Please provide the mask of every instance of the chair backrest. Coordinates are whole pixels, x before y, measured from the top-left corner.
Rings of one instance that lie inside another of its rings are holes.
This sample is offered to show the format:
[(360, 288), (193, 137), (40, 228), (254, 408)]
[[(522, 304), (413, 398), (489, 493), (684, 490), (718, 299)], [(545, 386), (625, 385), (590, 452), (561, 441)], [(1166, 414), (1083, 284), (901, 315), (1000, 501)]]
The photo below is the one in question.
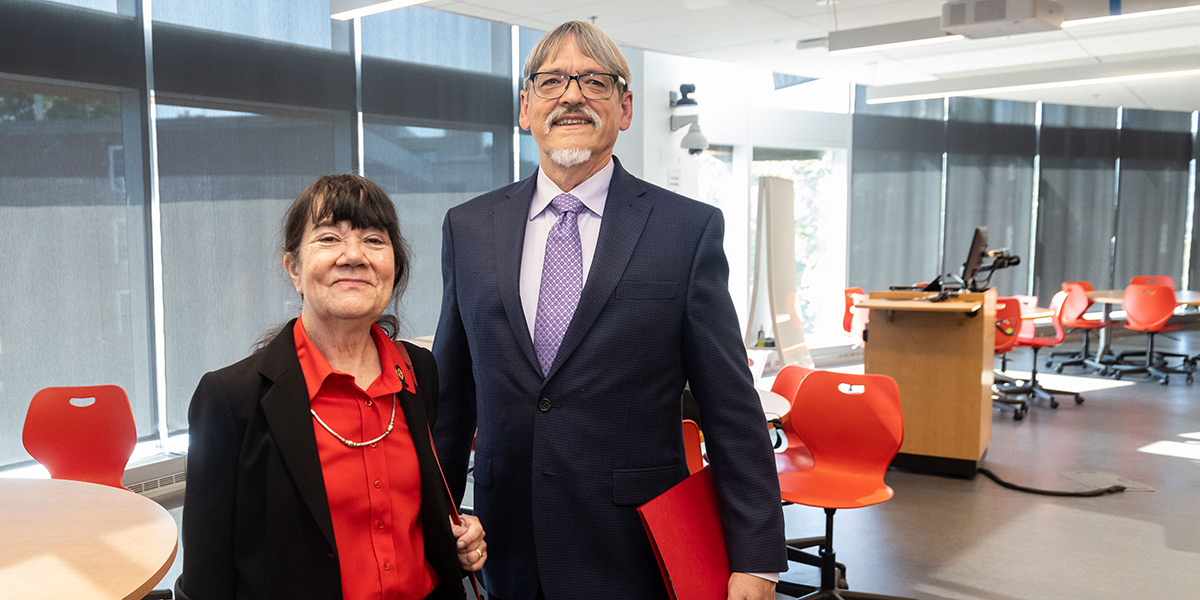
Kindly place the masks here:
[[(1037, 307), (1038, 297), (1030, 295), (1014, 295), (1010, 297), (1017, 300), (1022, 314), (1025, 314), (1034, 311)], [(1033, 320), (1023, 320), (1018, 328), (1018, 335), (1023, 338), (1031, 338), (1035, 336), (1036, 330), (1036, 325)]]
[(1141, 331), (1162, 331), (1165, 327), (1177, 306), (1174, 287), (1166, 285), (1132, 284), (1126, 287), (1124, 294), (1123, 307), (1126, 314), (1127, 324), (1129, 328)]
[(772, 391), (784, 397), (790, 404), (794, 404), (797, 391), (803, 379), (816, 370), (794, 364), (784, 366), (777, 374), (772, 387)]
[(1080, 280), (1082, 281), (1063, 282), (1062, 289), (1065, 291), (1068, 284), (1076, 285), (1082, 287), (1086, 292), (1093, 291), (1093, 287), (1088, 281)]
[(689, 418), (682, 421), (686, 460), (690, 473), (695, 473), (703, 468), (704, 462), (701, 444), (701, 436), (699, 427), (697, 423)]
[(1093, 303), (1087, 296), (1087, 290), (1078, 282), (1064, 282), (1061, 287), (1066, 294), (1064, 301), (1061, 319), (1063, 327), (1074, 327), (1090, 324), (1084, 316), (1087, 310)]
[(862, 296), (867, 293), (860, 287), (847, 287), (844, 291), (845, 309), (843, 319), (843, 328), (848, 333), (852, 331), (853, 321), (853, 315), (852, 310), (854, 302), (854, 295), (858, 295)]
[(1013, 297), (1001, 297), (996, 300), (995, 334), (994, 353), (999, 354), (1007, 352), (1016, 347), (1018, 340), (1018, 332), (1021, 326), (1021, 307), (1019, 301)]
[[(1037, 337), (1036, 332), (1036, 325), (1034, 319), (1022, 319), (1022, 326), (1018, 335), (1018, 345), (1035, 345), (1042, 346), (1062, 343), (1065, 339), (1065, 329), (1062, 323), (1062, 316), (1067, 292), (1059, 291), (1052, 297), (1049, 308), (1052, 312), (1051, 321), (1054, 331), (1053, 337)], [(1022, 314), (1026, 314), (1037, 310), (1036, 305), (1031, 307), (1025, 302), (1021, 302)]]
[(128, 398), (120, 387), (113, 385), (45, 388), (34, 395), (27, 413), (22, 435), (23, 444), (32, 457), (47, 468), (52, 478), (85, 481), (121, 488), (121, 477), (136, 443), (136, 427)]
[(903, 422), (899, 389), (894, 380), (886, 375), (842, 373), (817, 369), (804, 377), (797, 393), (789, 422), (810, 451), (817, 468), (829, 468), (851, 470), (861, 474), (877, 474), (881, 478), (903, 442)]
[(1129, 283), (1134, 284), (1161, 285), (1168, 286), (1173, 290), (1176, 289), (1176, 284), (1172, 276), (1164, 275), (1154, 275), (1150, 276), (1134, 276)]

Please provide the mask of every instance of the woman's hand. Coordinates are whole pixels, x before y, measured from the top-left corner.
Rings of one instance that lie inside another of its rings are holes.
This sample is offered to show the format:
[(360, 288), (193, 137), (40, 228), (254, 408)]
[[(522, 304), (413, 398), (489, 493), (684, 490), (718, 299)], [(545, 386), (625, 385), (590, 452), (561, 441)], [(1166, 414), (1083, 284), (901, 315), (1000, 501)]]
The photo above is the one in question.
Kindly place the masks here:
[(466, 515), (460, 516), (461, 524), (456, 526), (451, 518), (452, 533), (456, 538), (456, 545), (459, 561), (463, 569), (469, 571), (477, 571), (481, 569), (486, 561), (487, 552), (484, 540), (485, 533), (477, 517)]

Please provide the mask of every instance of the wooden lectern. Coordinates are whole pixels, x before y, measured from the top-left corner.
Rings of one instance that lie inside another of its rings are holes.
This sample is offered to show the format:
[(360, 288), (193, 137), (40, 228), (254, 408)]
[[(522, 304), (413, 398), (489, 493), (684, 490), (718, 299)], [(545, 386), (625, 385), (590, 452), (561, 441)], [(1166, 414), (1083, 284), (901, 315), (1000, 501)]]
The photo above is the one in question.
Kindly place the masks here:
[(896, 380), (900, 390), (904, 421), (904, 442), (892, 465), (907, 469), (969, 477), (974, 475), (990, 441), (992, 412), (993, 357), (996, 290), (992, 288), (985, 291), (960, 293), (940, 302), (929, 301), (938, 295), (930, 292), (896, 291), (871, 292), (867, 300), (856, 305), (871, 310), (864, 353), (866, 373), (887, 375)]

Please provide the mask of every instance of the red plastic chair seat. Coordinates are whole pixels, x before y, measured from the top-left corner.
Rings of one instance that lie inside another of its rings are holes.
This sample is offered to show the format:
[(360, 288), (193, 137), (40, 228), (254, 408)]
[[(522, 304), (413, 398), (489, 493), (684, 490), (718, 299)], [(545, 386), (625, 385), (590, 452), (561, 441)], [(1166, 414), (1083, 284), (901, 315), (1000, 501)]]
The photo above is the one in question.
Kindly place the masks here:
[(794, 400), (789, 423), (805, 442), (813, 460), (813, 468), (779, 474), (782, 498), (788, 502), (829, 509), (854, 508), (880, 503), (893, 497), (893, 490), (883, 482), (883, 476), (903, 441), (903, 426), (899, 392), (894, 380), (884, 375), (857, 375), (818, 370), (805, 375), (801, 381)]

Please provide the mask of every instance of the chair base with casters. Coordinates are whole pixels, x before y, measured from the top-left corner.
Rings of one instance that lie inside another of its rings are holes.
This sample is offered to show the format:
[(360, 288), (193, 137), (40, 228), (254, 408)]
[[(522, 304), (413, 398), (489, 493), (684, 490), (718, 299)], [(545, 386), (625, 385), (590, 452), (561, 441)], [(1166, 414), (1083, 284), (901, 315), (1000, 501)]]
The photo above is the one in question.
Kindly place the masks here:
[(1062, 390), (1049, 389), (1044, 387), (1037, 381), (1038, 369), (1038, 346), (1030, 346), (1033, 352), (1033, 358), (1030, 379), (1022, 384), (1006, 384), (996, 386), (999, 394), (1003, 396), (1018, 395), (1028, 395), (1032, 399), (1042, 399), (1047, 401), (1052, 409), (1057, 409), (1060, 405), (1055, 396), (1060, 395), (1068, 395), (1073, 397), (1076, 404), (1082, 404), (1085, 399), (1080, 393)]
[(826, 522), (826, 532), (824, 538), (816, 538), (820, 547), (820, 559), (821, 580), (820, 587), (808, 595), (801, 596), (801, 600), (833, 599), (838, 600), (915, 600), (910, 598), (861, 592), (841, 588), (845, 585), (844, 577), (838, 577), (839, 568), (844, 574), (844, 566), (837, 563), (833, 545), (833, 518), (836, 508), (825, 508)]
[(1043, 365), (1047, 368), (1054, 368), (1057, 373), (1062, 373), (1064, 368), (1070, 366), (1078, 366), (1102, 372), (1110, 365), (1117, 362), (1117, 357), (1107, 353), (1102, 356), (1098, 356), (1090, 350), (1090, 329), (1081, 329), (1083, 340), (1081, 349), (1073, 351), (1063, 351), (1053, 352)]
[[(1030, 407), (1029, 402), (1024, 399), (1009, 397), (1008, 394), (1000, 391), (998, 386), (994, 386), (994, 392), (992, 396), (993, 406), (997, 408), (1011, 408), (1013, 411), (1013, 420), (1017, 421), (1021, 421), (1029, 411)], [(1011, 385), (1017, 386), (1015, 379)]]
[[(1159, 353), (1154, 350), (1154, 342), (1155, 332), (1147, 332), (1147, 348), (1144, 354), (1145, 364), (1116, 363), (1106, 366), (1111, 370), (1113, 379), (1120, 380), (1124, 374), (1145, 373), (1156, 379), (1163, 385), (1169, 384), (1169, 375), (1176, 374), (1185, 375), (1187, 384), (1193, 383), (1194, 376), (1193, 369), (1195, 359), (1182, 355), (1171, 353)], [(1173, 367), (1166, 364), (1165, 356), (1183, 356), (1183, 361), (1179, 367)], [(1134, 353), (1124, 352), (1120, 356), (1134, 355)]]

